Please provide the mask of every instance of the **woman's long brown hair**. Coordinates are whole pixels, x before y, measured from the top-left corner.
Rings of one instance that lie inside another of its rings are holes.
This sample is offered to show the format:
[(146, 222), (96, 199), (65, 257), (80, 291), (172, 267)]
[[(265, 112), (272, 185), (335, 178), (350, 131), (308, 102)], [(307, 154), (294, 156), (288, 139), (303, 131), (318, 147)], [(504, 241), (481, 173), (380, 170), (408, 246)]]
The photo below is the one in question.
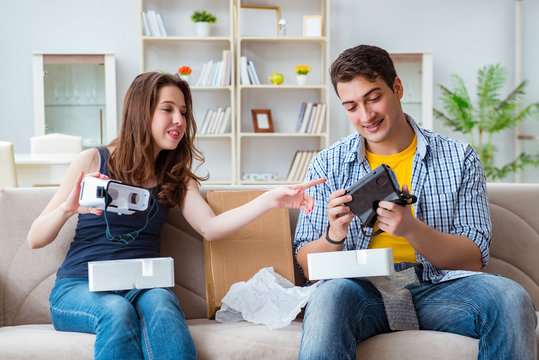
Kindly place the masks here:
[[(159, 187), (158, 199), (161, 204), (171, 207), (180, 204), (184, 197), (189, 179), (194, 179), (198, 182), (207, 179), (196, 175), (191, 170), (194, 159), (201, 164), (205, 161), (202, 154), (194, 145), (194, 140), (196, 133), (196, 123), (193, 116), (192, 99), (189, 85), (177, 76), (152, 72), (148, 72), (137, 76), (127, 91), (124, 102), (120, 135), (109, 144), (114, 149), (110, 156), (108, 163), (108, 169), (110, 178), (134, 185), (143, 186), (156, 176)], [(186, 123), (185, 133), (177, 148), (173, 150), (161, 150), (155, 161), (154, 146), (151, 131), (151, 119), (157, 106), (159, 89), (168, 85), (177, 86), (183, 93), (187, 109), (185, 117)]]

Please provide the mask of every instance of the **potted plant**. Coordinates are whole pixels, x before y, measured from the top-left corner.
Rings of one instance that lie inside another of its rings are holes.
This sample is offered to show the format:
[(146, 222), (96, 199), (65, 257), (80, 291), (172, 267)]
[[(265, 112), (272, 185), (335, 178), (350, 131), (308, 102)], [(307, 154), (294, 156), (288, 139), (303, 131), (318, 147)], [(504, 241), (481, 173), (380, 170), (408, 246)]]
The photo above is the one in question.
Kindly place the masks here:
[(215, 16), (209, 13), (204, 10), (194, 11), (194, 12), (191, 16), (192, 21), (196, 24), (196, 29), (198, 36), (205, 37), (209, 36), (210, 30), (210, 24), (215, 23), (217, 20)]
[(296, 80), (298, 85), (306, 85), (307, 75), (311, 70), (311, 66), (305, 65), (299, 65), (294, 67), (294, 70), (296, 74)]
[(442, 85), (438, 85), (442, 93), (440, 97), (442, 101), (445, 112), (434, 109), (434, 116), (455, 130), (467, 135), (471, 144), (478, 153), (484, 168), (488, 181), (502, 179), (510, 173), (524, 168), (529, 165), (539, 166), (539, 154), (531, 155), (523, 153), (519, 154), (515, 160), (501, 167), (495, 165), (494, 156), (497, 150), (492, 141), (494, 134), (513, 127), (518, 123), (529, 116), (539, 116), (539, 103), (533, 103), (523, 108), (520, 99), (524, 92), (526, 81), (521, 82), (505, 99), (500, 99), (500, 92), (506, 81), (506, 69), (497, 64), (495, 65), (486, 65), (478, 71), (477, 95), (477, 103), (474, 105), (461, 77), (452, 74), (455, 88), (451, 90)]
[(192, 69), (188, 66), (181, 66), (178, 70), (179, 77), (188, 82), (189, 82), (190, 78), (190, 73), (191, 75)]

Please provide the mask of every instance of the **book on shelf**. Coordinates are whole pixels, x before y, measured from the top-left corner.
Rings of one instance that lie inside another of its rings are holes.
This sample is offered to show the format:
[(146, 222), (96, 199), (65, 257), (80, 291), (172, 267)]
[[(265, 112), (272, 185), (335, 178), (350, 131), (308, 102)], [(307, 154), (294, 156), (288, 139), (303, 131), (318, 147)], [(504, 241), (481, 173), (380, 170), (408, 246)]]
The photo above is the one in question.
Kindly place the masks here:
[(321, 132), (324, 126), (326, 109), (327, 105), (324, 103), (302, 102), (299, 113), (295, 131), (298, 133), (309, 133), (316, 134)]
[(310, 163), (316, 152), (312, 151), (305, 151), (305, 155), (296, 175), (296, 179), (293, 181), (297, 182), (301, 182), (303, 181), (305, 177)]
[(230, 121), (231, 113), (231, 107), (229, 106), (228, 105), (225, 109), (223, 120), (221, 124), (221, 126), (218, 132), (218, 134), (224, 134), (227, 128)]
[(247, 59), (245, 56), (241, 56), (240, 59), (240, 72), (241, 84), (244, 85), (251, 85), (251, 84), (248, 72), (248, 64)]
[(222, 60), (211, 60), (203, 64), (200, 74), (194, 86), (229, 86), (231, 83), (232, 61), (231, 54), (229, 50), (223, 50)]
[(314, 133), (318, 133), (316, 134), (322, 133), (325, 129), (324, 130), (324, 125), (326, 122), (326, 118), (327, 104), (325, 103), (321, 103), (320, 106), (320, 110), (318, 115), (317, 116), (317, 122), (315, 130), (314, 128)]
[(289, 172), (287, 176), (287, 182), (299, 182), (303, 181), (307, 173), (308, 167), (314, 156), (320, 151), (316, 150), (298, 150), (295, 154)]
[(290, 167), (287, 177), (286, 181), (289, 182), (294, 182), (298, 167), (299, 167), (300, 162), (300, 158), (304, 155), (303, 152), (298, 150), (295, 154)]
[(309, 117), (310, 118), (306, 119), (307, 123), (305, 129), (305, 133), (311, 133), (312, 128), (315, 121), (316, 115), (319, 110), (319, 105), (318, 103), (314, 103)]
[(260, 81), (253, 61), (252, 60), (248, 60), (247, 63), (248, 72), (250, 80), (253, 85), (260, 85)]
[(157, 18), (157, 21), (159, 26), (160, 34), (162, 37), (166, 37), (168, 36), (168, 32), (166, 26), (163, 14), (164, 13), (160, 12), (156, 14)]
[(300, 105), (300, 110), (296, 124), (295, 132), (298, 133), (301, 127), (307, 104), (307, 102), (302, 102), (301, 107)]
[(213, 115), (213, 110), (209, 109), (208, 109), (205, 116), (201, 126), (198, 132), (201, 135), (206, 134), (207, 129)]
[(304, 114), (302, 119), (301, 122), (300, 128), (298, 132), (301, 133), (305, 133), (306, 131), (308, 120), (312, 111), (312, 110), (314, 103), (310, 102), (307, 102)]
[(205, 116), (199, 131), (199, 135), (224, 134), (229, 124), (231, 115), (231, 109), (230, 105), (225, 107), (219, 107), (216, 109), (208, 109)]
[(147, 14), (144, 10), (141, 14), (141, 20), (142, 26), (143, 36), (151, 36), (149, 25), (147, 17)]
[(219, 82), (220, 82), (220, 86), (227, 86), (231, 84), (231, 62), (232, 64), (231, 54), (230, 50), (223, 50), (222, 59), (222, 69)]
[(150, 36), (156, 37), (160, 37), (164, 36), (161, 32), (159, 26), (157, 13), (153, 10), (148, 10), (147, 12), (147, 16), (150, 32)]
[(210, 134), (214, 134), (217, 133), (217, 130), (220, 129), (220, 123), (222, 122), (224, 114), (223, 109), (222, 107), (218, 107), (218, 108), (216, 112), (215, 118), (211, 125), (211, 127), (208, 133)]

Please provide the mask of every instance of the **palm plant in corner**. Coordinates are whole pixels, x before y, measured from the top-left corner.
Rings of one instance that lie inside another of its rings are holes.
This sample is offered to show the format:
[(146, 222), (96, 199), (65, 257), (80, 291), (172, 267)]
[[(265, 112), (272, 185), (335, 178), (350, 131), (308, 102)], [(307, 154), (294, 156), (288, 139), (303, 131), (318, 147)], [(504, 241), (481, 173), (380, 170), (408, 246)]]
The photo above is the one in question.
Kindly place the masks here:
[(477, 102), (474, 106), (462, 79), (457, 75), (452, 75), (455, 88), (451, 90), (442, 85), (438, 85), (442, 92), (440, 98), (443, 102), (444, 112), (434, 109), (434, 116), (450, 127), (468, 136), (471, 145), (478, 153), (489, 181), (502, 179), (511, 173), (530, 165), (539, 166), (539, 154), (532, 155), (523, 153), (519, 154), (515, 160), (500, 167), (496, 167), (494, 163), (494, 156), (497, 150), (493, 142), (493, 134), (512, 128), (518, 123), (530, 116), (539, 117), (539, 101), (523, 108), (520, 99), (525, 92), (526, 80), (519, 84), (505, 99), (501, 99), (500, 92), (506, 82), (506, 69), (497, 64), (495, 65), (486, 65), (478, 71), (477, 95)]

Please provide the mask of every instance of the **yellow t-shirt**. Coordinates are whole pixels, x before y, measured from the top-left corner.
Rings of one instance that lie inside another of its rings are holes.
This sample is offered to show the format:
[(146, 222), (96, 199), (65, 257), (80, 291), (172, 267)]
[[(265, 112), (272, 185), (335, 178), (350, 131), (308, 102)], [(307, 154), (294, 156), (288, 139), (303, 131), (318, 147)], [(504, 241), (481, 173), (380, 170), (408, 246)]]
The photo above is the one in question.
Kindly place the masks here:
[[(407, 184), (411, 193), (411, 177), (413, 160), (417, 145), (417, 137), (415, 136), (410, 146), (401, 152), (393, 155), (379, 155), (366, 151), (367, 159), (372, 170), (382, 164), (388, 165), (394, 172), (402, 190), (403, 184)], [(372, 238), (369, 247), (370, 249), (379, 248), (393, 248), (394, 263), (405, 262), (417, 262), (415, 256), (415, 250), (405, 238), (393, 236), (386, 232), (384, 232)], [(378, 225), (376, 221), (374, 231), (378, 230)], [(414, 209), (412, 204), (412, 213), (415, 214)]]

